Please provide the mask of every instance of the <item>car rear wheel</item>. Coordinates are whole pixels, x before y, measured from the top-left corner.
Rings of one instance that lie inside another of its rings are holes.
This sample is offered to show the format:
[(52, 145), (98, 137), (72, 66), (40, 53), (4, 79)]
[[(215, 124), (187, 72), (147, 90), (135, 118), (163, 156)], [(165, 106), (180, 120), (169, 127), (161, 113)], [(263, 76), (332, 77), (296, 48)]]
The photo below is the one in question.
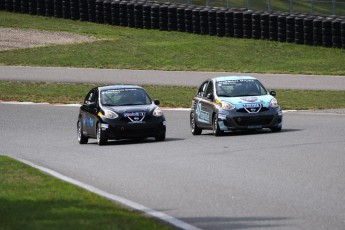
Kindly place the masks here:
[(96, 136), (98, 145), (105, 145), (107, 142), (107, 140), (105, 136), (104, 137), (104, 132), (102, 130), (101, 123), (98, 122), (97, 125), (97, 132)]
[(218, 117), (216, 113), (213, 117), (213, 133), (215, 136), (219, 136), (223, 135), (224, 132), (221, 130), (220, 129), (218, 123)]
[(190, 123), (191, 131), (193, 135), (200, 135), (202, 133), (202, 129), (198, 127), (195, 120), (195, 116), (193, 112), (190, 115)]
[(79, 144), (87, 144), (88, 140), (88, 137), (84, 136), (83, 133), (82, 125), (80, 119), (77, 123), (77, 136)]

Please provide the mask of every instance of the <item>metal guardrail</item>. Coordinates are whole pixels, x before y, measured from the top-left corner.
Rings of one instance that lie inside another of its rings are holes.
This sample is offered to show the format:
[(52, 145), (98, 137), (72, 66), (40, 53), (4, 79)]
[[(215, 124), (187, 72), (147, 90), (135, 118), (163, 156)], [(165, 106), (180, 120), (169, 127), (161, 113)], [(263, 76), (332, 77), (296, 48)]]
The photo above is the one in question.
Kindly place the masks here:
[[(264, 11), (271, 12), (278, 11), (287, 12), (291, 14), (300, 13), (306, 13), (312, 15), (326, 15), (345, 16), (345, 0), (168, 0), (168, 2), (177, 4), (182, 4), (204, 6), (220, 7), (229, 8), (245, 8), (249, 10)], [(158, 0), (161, 2), (167, 2), (166, 0)]]

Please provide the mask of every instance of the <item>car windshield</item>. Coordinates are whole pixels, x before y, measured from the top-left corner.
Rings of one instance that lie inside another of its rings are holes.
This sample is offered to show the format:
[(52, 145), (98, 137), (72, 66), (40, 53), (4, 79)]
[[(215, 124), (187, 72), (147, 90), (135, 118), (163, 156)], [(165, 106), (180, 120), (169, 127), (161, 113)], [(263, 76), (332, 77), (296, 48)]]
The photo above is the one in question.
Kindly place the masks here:
[(153, 103), (151, 99), (148, 95), (143, 89), (137, 88), (127, 88), (125, 89), (110, 89), (101, 91), (100, 100), (102, 105), (105, 106), (119, 106), (138, 105), (145, 105)]
[(250, 96), (255, 96), (266, 95), (267, 91), (264, 87), (258, 80), (252, 79), (242, 79), (238, 80), (231, 80), (217, 81), (216, 84), (216, 92), (219, 97), (231, 97)]

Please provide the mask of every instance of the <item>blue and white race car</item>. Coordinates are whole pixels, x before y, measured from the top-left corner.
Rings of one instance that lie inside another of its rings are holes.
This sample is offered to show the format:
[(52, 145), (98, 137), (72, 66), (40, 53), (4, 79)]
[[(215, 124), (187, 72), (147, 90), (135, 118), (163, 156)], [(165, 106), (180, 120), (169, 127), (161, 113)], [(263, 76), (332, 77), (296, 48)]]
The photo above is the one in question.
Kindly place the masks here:
[(192, 135), (200, 135), (203, 129), (213, 130), (213, 134), (216, 136), (222, 135), (225, 131), (242, 130), (253, 130), (257, 129), (268, 128), (275, 132), (281, 131), (282, 128), (283, 114), (277, 100), (274, 96), (276, 95), (275, 91), (268, 92), (265, 88), (256, 78), (247, 76), (228, 76), (209, 79), (203, 82), (199, 88), (197, 94), (192, 101), (192, 106), (190, 114), (190, 124)]

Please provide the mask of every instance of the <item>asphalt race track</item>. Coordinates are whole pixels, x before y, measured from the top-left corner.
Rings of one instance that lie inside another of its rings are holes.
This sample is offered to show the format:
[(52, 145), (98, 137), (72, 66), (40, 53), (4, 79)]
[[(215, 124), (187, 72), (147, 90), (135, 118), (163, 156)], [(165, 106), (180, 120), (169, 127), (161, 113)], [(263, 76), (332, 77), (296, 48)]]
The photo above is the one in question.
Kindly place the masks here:
[(221, 137), (215, 137), (209, 132), (205, 132), (200, 136), (192, 136), (189, 129), (188, 111), (165, 111), (167, 119), (167, 139), (163, 142), (155, 142), (153, 138), (142, 141), (115, 141), (100, 148), (93, 139), (86, 145), (78, 145), (76, 137), (76, 123), (78, 107), (43, 105), (21, 105), (0, 103), (0, 146), (1, 154), (22, 158), (113, 194), (123, 197), (174, 217), (202, 229), (308, 229), (313, 230), (324, 229), (341, 230), (345, 229), (345, 114), (318, 112), (284, 112), (284, 125), (281, 133), (272, 133), (268, 131), (230, 133)]
[(258, 78), (268, 89), (299, 89), (322, 90), (345, 90), (345, 76), (331, 76), (309, 75), (275, 74), (238, 73), (222, 72), (202, 72), (180, 71), (134, 70), (103, 69), (81, 68), (47, 67), (32, 67), (10, 66), (0, 66), (0, 80), (13, 81), (57, 82), (69, 82), (76, 83), (81, 82), (103, 84), (137, 84), (141, 85), (148, 84), (161, 85), (194, 86), (198, 87), (203, 81), (211, 77), (219, 76), (238, 75), (249, 75)]

